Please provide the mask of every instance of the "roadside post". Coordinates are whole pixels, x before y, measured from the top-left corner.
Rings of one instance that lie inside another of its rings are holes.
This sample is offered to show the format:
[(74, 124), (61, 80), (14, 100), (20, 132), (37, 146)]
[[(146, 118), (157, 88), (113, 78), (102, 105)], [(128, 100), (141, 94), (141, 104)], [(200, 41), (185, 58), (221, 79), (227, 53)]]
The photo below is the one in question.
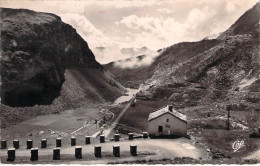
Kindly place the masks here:
[(130, 154), (133, 156), (137, 156), (137, 146), (135, 145), (130, 145)]
[(115, 145), (114, 147), (113, 145), (113, 155), (116, 157), (120, 157), (120, 146), (119, 145)]
[(75, 158), (81, 159), (82, 157), (82, 147), (80, 146), (76, 146), (75, 149)]
[(7, 147), (7, 141), (5, 140), (1, 140), (1, 149), (6, 149)]
[(7, 161), (14, 161), (15, 159), (15, 148), (9, 148), (7, 152), (8, 156)]
[(33, 148), (33, 141), (31, 140), (27, 140), (27, 149), (29, 149)]
[(94, 146), (94, 153), (95, 157), (101, 157), (101, 146)]
[(31, 151), (31, 161), (35, 161), (38, 160), (38, 148), (32, 148)]
[(76, 146), (76, 138), (75, 137), (71, 137), (71, 146)]
[(56, 138), (56, 147), (61, 147), (62, 145), (61, 138)]
[(41, 139), (41, 148), (46, 148), (47, 146), (47, 139)]
[(100, 143), (105, 143), (105, 136), (104, 135), (100, 135)]
[(133, 140), (134, 139), (133, 134), (134, 133), (128, 133), (129, 140)]
[(53, 151), (53, 160), (60, 160), (60, 148), (54, 148)]
[(13, 140), (13, 146), (15, 149), (19, 149), (19, 140)]
[(85, 136), (85, 144), (90, 144), (90, 136)]
[(120, 140), (120, 135), (119, 134), (115, 134), (114, 137), (114, 138), (116, 142)]

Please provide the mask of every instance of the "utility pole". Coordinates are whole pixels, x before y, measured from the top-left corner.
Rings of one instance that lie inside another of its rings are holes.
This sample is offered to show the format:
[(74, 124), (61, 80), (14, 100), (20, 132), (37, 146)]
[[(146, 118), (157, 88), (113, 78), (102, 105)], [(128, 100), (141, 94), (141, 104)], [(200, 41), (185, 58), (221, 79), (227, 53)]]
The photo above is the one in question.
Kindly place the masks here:
[(226, 108), (227, 112), (228, 110), (227, 121), (227, 130), (230, 130), (230, 105), (227, 105)]

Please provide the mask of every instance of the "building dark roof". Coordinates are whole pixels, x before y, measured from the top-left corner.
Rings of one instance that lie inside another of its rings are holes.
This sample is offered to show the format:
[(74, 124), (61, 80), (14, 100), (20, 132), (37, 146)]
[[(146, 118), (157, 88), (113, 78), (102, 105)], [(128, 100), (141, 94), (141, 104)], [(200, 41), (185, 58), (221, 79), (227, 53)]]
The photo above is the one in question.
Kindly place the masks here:
[(150, 121), (157, 118), (158, 117), (167, 113), (169, 113), (181, 120), (185, 121), (186, 123), (187, 121), (186, 115), (183, 114), (173, 109), (171, 110), (173, 111), (169, 111), (169, 107), (168, 106), (164, 106), (166, 107), (161, 108), (158, 110), (149, 114), (148, 122), (149, 121)]

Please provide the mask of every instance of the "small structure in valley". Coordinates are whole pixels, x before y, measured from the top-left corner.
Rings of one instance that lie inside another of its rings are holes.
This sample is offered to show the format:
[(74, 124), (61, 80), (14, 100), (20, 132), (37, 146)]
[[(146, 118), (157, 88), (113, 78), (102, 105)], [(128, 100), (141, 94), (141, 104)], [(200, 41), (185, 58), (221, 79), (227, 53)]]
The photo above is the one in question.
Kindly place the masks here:
[(175, 110), (174, 110), (172, 105), (168, 105), (168, 106), (161, 108), (158, 110), (149, 114), (148, 123), (148, 130), (150, 137), (163, 136), (182, 136), (186, 137), (187, 135), (187, 122), (186, 115), (183, 114)]

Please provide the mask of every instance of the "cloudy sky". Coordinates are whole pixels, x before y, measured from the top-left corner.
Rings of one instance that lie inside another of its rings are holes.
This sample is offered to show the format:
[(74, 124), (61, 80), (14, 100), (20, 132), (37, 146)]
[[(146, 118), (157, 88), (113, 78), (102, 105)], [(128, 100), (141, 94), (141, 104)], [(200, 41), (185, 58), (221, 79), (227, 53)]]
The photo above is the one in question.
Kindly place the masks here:
[[(54, 13), (60, 16), (64, 22), (71, 24), (77, 31), (88, 43), (91, 49), (94, 53), (98, 61), (103, 64), (115, 60), (127, 58), (135, 55), (126, 55), (119, 51), (123, 48), (140, 48), (145, 46), (152, 50), (157, 50), (161, 48), (167, 47), (179, 42), (186, 41), (196, 41), (201, 40), (206, 37), (215, 37), (220, 33), (224, 31), (232, 25), (243, 13), (254, 5), (259, 0), (155, 0), (78, 0), (32, 0), (28, 1), (22, 0), (0, 0), (0, 6), (14, 8), (25, 8), (37, 11)], [(105, 48), (101, 50), (96, 47)]]

